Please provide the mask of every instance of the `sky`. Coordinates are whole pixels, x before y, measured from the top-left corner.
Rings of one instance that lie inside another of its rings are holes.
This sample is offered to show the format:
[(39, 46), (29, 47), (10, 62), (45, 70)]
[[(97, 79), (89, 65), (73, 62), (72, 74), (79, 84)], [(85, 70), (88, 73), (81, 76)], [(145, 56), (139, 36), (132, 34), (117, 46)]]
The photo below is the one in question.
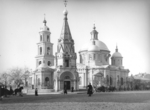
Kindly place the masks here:
[[(68, 14), (68, 21), (72, 36), (75, 42), (75, 50), (77, 54), (82, 46), (89, 41), (91, 37), (90, 33), (93, 29), (93, 25), (95, 22), (96, 29), (99, 33), (98, 38), (107, 45), (111, 55), (115, 52), (116, 44), (118, 45), (118, 51), (122, 54), (123, 58), (123, 65), (125, 68), (130, 70), (130, 74), (138, 74), (139, 72), (150, 73), (150, 67), (149, 69), (150, 61), (150, 11), (150, 2), (147, 0), (68, 0), (67, 6)], [(64, 19), (63, 10), (65, 9), (64, 5), (63, 0), (0, 0), (0, 73), (2, 73), (13, 67), (28, 67), (35, 71), (36, 63), (35, 57), (37, 54), (37, 44), (39, 41), (39, 31), (43, 24), (44, 14), (47, 21), (47, 25), (50, 29), (51, 35), (51, 42), (54, 43), (54, 55), (57, 47), (57, 42), (60, 35), (63, 23), (63, 17)], [(77, 62), (79, 62), (79, 53), (77, 57), (78, 57)]]

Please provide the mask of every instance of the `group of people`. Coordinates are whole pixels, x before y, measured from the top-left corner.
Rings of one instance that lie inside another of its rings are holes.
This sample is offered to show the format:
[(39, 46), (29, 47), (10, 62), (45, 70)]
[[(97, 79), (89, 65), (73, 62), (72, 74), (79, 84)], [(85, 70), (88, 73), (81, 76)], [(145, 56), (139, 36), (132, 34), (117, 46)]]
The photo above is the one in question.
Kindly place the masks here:
[[(23, 96), (22, 91), (23, 87), (19, 87), (19, 85), (14, 91), (11, 86), (9, 90), (8, 90), (6, 86), (1, 86), (0, 84), (0, 99), (4, 99), (3, 98), (8, 96), (15, 95)], [(89, 85), (87, 87), (87, 93), (90, 97), (93, 93), (93, 88), (90, 82)], [(64, 85), (64, 94), (67, 94), (67, 87), (68, 86)], [(35, 96), (38, 96), (38, 90), (36, 87), (35, 92)], [(74, 89), (72, 86), (72, 91), (73, 93)]]
[(7, 86), (3, 85), (0, 85), (0, 100), (1, 100), (5, 97), (11, 96), (12, 95), (16, 95), (23, 96), (22, 91), (23, 87), (18, 86), (17, 88), (13, 90), (11, 86), (10, 85), (10, 89), (7, 89)]

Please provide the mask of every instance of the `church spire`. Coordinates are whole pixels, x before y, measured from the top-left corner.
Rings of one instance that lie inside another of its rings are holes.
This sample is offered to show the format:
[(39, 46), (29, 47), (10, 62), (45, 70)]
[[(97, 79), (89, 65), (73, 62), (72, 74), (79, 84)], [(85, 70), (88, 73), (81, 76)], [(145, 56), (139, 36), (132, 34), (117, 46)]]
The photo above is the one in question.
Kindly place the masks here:
[[(69, 26), (68, 21), (68, 17), (67, 19), (68, 12), (66, 8), (63, 12), (64, 16), (64, 21), (63, 26), (61, 32), (60, 38), (63, 39), (72, 39), (72, 38)], [(66, 3), (68, 1), (65, 0), (65, 6), (65, 8), (67, 4)]]

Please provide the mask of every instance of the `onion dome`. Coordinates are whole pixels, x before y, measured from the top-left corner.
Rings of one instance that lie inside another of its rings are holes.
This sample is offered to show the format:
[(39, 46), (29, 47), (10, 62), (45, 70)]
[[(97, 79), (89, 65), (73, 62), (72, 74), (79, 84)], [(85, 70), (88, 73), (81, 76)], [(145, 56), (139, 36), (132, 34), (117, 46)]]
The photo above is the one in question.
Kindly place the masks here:
[[(109, 51), (109, 50), (105, 43), (99, 40), (90, 40), (89, 42), (82, 47), (80, 51), (82, 51), (89, 50), (90, 46), (92, 46), (91, 44), (93, 44), (90, 42), (95, 41), (95, 45), (97, 49), (98, 47), (99, 51), (101, 50), (108, 51)], [(91, 48), (92, 48), (93, 47), (91, 47)]]
[(116, 45), (116, 52), (111, 56), (114, 57), (122, 57), (121, 53), (118, 52), (118, 47)]
[(91, 33), (91, 39), (94, 40), (98, 40), (98, 32), (95, 30), (96, 28), (94, 23), (93, 29)]
[[(94, 49), (92, 50), (98, 51), (102, 50), (106, 51), (110, 51), (109, 50), (106, 45), (106, 44), (99, 40), (98, 39), (98, 32), (94, 29), (96, 29), (95, 24), (91, 33), (91, 39), (87, 44), (86, 46), (86, 44), (82, 47), (80, 51), (88, 51)], [(93, 47), (93, 43), (94, 41), (94, 45)], [(92, 44), (92, 45), (91, 46), (91, 44)]]
[(46, 24), (47, 22), (44, 17), (43, 24), (44, 24), (42, 28), (40, 28), (40, 31), (49, 31), (49, 28)]
[(89, 45), (88, 50), (89, 51), (100, 51), (99, 47), (95, 45), (95, 41), (92, 41), (91, 45)]
[(66, 8), (63, 12), (64, 15), (67, 15), (68, 13), (67, 9)]

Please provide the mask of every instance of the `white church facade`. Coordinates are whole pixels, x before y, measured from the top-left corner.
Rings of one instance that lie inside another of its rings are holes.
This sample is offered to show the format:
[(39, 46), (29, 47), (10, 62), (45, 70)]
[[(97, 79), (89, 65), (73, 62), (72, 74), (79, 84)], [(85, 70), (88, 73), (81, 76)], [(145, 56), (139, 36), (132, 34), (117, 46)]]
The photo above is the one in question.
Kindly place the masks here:
[[(89, 39), (88, 45), (84, 45), (84, 46), (79, 52), (80, 62), (81, 63), (77, 64), (77, 70), (79, 74), (79, 85), (80, 83), (79, 88), (86, 88), (86, 87), (90, 82), (93, 86), (97, 87), (102, 86), (109, 87), (111, 86), (117, 88), (125, 88), (127, 87), (128, 75), (129, 71), (128, 69), (124, 69), (123, 62), (123, 58), (121, 54), (121, 53), (118, 52), (118, 48), (116, 45), (116, 50), (113, 54), (112, 57), (109, 50), (105, 43), (99, 40), (98, 37), (98, 33), (96, 30), (95, 24), (91, 33), (91, 39)], [(109, 63), (110, 61), (111, 59), (111, 64)]]
[(117, 88), (120, 87), (126, 87), (126, 83), (128, 78), (129, 69), (124, 69), (123, 65), (123, 59), (122, 55), (118, 52), (118, 48), (116, 46), (116, 52), (112, 55), (111, 60), (111, 64), (109, 63), (110, 57), (110, 52), (106, 45), (101, 41), (98, 38), (98, 33), (96, 30), (95, 24), (91, 33), (91, 39), (89, 39), (89, 44), (81, 49), (79, 52), (80, 63), (78, 64), (77, 65), (76, 58), (77, 60), (77, 55), (75, 52), (75, 43), (71, 34), (68, 22), (68, 17), (67, 19), (68, 11), (64, 9), (63, 15), (64, 13), (64, 19), (63, 26), (61, 32), (60, 38), (58, 39), (57, 46), (57, 51), (54, 57), (53, 48), (53, 44), (51, 41), (51, 33), (49, 28), (46, 24), (47, 22), (44, 18), (43, 24), (43, 26), (40, 30), (39, 35), (39, 43), (37, 43), (38, 55), (37, 53), (36, 60), (36, 69), (32, 74), (29, 79), (29, 82), (33, 89), (35, 88), (42, 89), (50, 89), (56, 91), (60, 91), (64, 89), (64, 85), (66, 85), (68, 90), (72, 90), (71, 89), (73, 86), (74, 90), (78, 90), (84, 88), (90, 83), (94, 86), (102, 86), (100, 85), (109, 86), (113, 86)]

